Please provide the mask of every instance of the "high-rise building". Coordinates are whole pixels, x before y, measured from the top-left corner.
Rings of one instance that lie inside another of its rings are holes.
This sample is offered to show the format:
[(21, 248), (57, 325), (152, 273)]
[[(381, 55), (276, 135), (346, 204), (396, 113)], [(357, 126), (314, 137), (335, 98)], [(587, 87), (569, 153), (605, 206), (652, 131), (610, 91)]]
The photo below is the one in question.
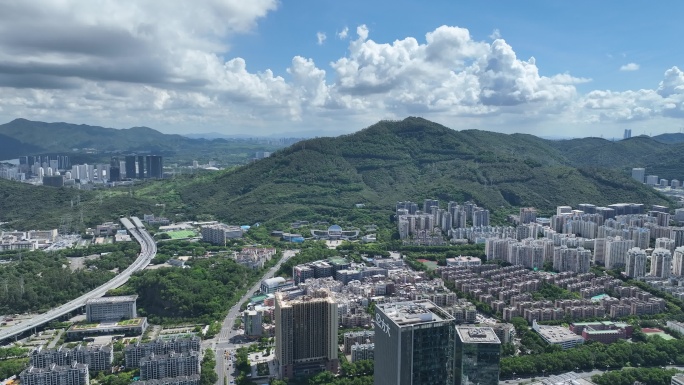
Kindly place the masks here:
[(642, 277), (646, 275), (646, 265), (647, 257), (646, 252), (638, 247), (634, 247), (629, 250), (627, 254), (626, 266), (625, 273), (630, 277)]
[(627, 139), (631, 138), (632, 134), (632, 130), (630, 129), (626, 129), (624, 130), (623, 139)]
[(489, 210), (483, 209), (478, 209), (473, 212), (473, 227), (478, 227), (489, 226)]
[(157, 155), (148, 155), (146, 158), (147, 178), (154, 178), (159, 179), (163, 178), (163, 164), (162, 157)]
[(439, 202), (438, 200), (430, 199), (425, 199), (424, 201), (423, 208), (423, 212), (428, 214), (431, 213), (431, 208), (434, 207), (439, 207)]
[(159, 339), (153, 342), (129, 344), (124, 349), (124, 354), (126, 366), (130, 368), (136, 368), (140, 366), (140, 362), (143, 358), (153, 354), (168, 354), (172, 352), (179, 353), (198, 352), (200, 348), (200, 339), (197, 337), (190, 338), (174, 338), (165, 340)]
[(519, 215), (520, 224), (532, 223), (536, 222), (536, 209), (534, 208), (529, 207), (527, 208), (521, 208), (520, 211), (520, 217)]
[(147, 176), (145, 167), (146, 163), (146, 157), (142, 155), (138, 155), (140, 156), (137, 156), (137, 178), (139, 179), (143, 179)]
[(674, 252), (673, 257), (672, 273), (676, 276), (684, 276), (684, 247), (677, 247)]
[(261, 336), (263, 332), (262, 321), (262, 316), (261, 312), (254, 310), (245, 310), (243, 313), (243, 323), (244, 327), (245, 335), (250, 336)]
[(632, 178), (641, 183), (644, 183), (645, 175), (645, 168), (633, 168), (632, 171)]
[(276, 359), (280, 378), (292, 378), (297, 375), (314, 373), (324, 370), (337, 372), (339, 366), (338, 353), (338, 305), (327, 290), (321, 290), (316, 292), (314, 296), (306, 296), (290, 300), (286, 294), (279, 292), (275, 294), (276, 352)]
[(429, 300), (376, 304), (375, 324), (374, 385), (394, 384), (399, 385), (452, 385), (453, 380), (454, 317)]
[(125, 174), (126, 178), (133, 179), (137, 178), (136, 156), (132, 155), (131, 155), (125, 157)]
[(650, 275), (656, 277), (669, 278), (671, 274), (672, 257), (669, 250), (661, 248), (655, 248), (651, 256), (651, 266)]
[(121, 179), (121, 175), (120, 162), (118, 157), (112, 157), (110, 161), (110, 166), (108, 178), (109, 181), (112, 182), (120, 181)]
[(634, 241), (630, 239), (628, 240), (618, 237), (611, 238), (606, 239), (605, 256), (605, 267), (608, 269), (615, 269), (621, 267), (625, 267), (627, 252), (634, 247)]
[(454, 384), (459, 385), (468, 385), (472, 384), (487, 385), (499, 385), (499, 367), (500, 361), (501, 343), (494, 330), (490, 327), (456, 327), (457, 334), (455, 348), (455, 380)]
[(646, 176), (646, 184), (653, 186), (657, 185), (659, 183), (659, 179), (657, 175), (650, 175)]

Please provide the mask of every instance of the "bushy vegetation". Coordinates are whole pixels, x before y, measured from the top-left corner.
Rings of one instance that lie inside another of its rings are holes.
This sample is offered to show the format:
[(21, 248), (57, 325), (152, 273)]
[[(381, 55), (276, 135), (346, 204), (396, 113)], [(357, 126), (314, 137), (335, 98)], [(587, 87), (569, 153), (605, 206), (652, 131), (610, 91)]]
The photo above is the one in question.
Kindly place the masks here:
[(14, 375), (18, 375), (21, 371), (27, 367), (29, 360), (28, 358), (22, 358), (20, 359), (9, 359), (0, 361), (0, 378), (5, 379)]
[(71, 271), (68, 260), (60, 253), (45, 253), (40, 251), (25, 253), (17, 253), (10, 256), (5, 254), (2, 259), (10, 259), (14, 262), (6, 264), (0, 270), (0, 313), (7, 314), (43, 311), (67, 302), (101, 285), (114, 277), (114, 273), (104, 270), (97, 270), (93, 271), (82, 269), (75, 271)]
[(214, 385), (218, 380), (218, 376), (215, 370), (216, 362), (214, 351), (211, 349), (206, 349), (201, 364), (200, 385)]
[(160, 324), (171, 324), (189, 321), (207, 323), (223, 318), (229, 309), (262, 274), (258, 271), (249, 269), (228, 258), (222, 257), (201, 258), (188, 261), (189, 269), (173, 268), (163, 268), (139, 272), (133, 275), (127, 284), (110, 292), (110, 294), (137, 294), (139, 297), (137, 302), (140, 314), (149, 317), (151, 323)]
[(670, 385), (672, 376), (680, 372), (676, 369), (652, 368), (631, 368), (629, 369), (617, 370), (606, 372), (605, 374), (593, 376), (592, 381), (598, 385), (632, 385), (638, 383), (646, 385)]
[(511, 378), (513, 374), (526, 376), (541, 373), (557, 373), (580, 369), (581, 370), (615, 368), (621, 368), (626, 366), (639, 367), (663, 366), (673, 364), (680, 365), (684, 364), (684, 340), (671, 340), (667, 341), (657, 336), (649, 338), (646, 342), (631, 343), (623, 340), (607, 345), (600, 343), (590, 342), (575, 348), (564, 350), (555, 349), (554, 351), (513, 357), (505, 357), (501, 359), (501, 378)]

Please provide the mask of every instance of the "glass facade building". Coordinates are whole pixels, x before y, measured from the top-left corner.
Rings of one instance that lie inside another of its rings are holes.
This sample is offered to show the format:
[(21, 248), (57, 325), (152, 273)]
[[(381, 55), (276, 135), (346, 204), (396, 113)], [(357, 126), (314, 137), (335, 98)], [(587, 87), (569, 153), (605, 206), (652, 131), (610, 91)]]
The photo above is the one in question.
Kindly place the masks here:
[(488, 327), (456, 327), (455, 350), (455, 385), (499, 385), (499, 371), (501, 344), (499, 339), (493, 329)]
[(454, 318), (429, 300), (411, 301), (376, 305), (375, 323), (374, 384), (379, 385), (393, 384), (402, 385), (453, 385), (453, 380)]

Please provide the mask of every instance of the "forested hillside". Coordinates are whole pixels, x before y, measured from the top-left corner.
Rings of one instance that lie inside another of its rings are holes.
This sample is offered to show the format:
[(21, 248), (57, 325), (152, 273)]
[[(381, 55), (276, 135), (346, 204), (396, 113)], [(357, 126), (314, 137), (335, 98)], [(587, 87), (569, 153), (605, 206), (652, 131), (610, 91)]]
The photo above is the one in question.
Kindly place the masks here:
[(356, 133), (334, 138), (320, 138), (304, 141), (276, 153), (268, 158), (191, 185), (179, 191), (182, 200), (199, 212), (215, 214), (222, 219), (240, 222), (304, 216), (312, 212), (324, 212), (333, 215), (362, 203), (371, 208), (390, 209), (397, 200), (421, 200), (428, 197), (460, 201), (471, 200), (492, 210), (517, 206), (533, 206), (543, 209), (551, 209), (558, 205), (576, 205), (580, 203), (608, 204), (622, 201), (667, 204), (666, 199), (651, 189), (633, 181), (625, 171), (600, 167), (589, 162), (577, 168), (566, 154), (571, 150), (560, 151), (548, 141), (528, 135), (508, 135), (475, 130), (455, 131), (420, 118), (409, 118), (398, 122), (383, 121)]

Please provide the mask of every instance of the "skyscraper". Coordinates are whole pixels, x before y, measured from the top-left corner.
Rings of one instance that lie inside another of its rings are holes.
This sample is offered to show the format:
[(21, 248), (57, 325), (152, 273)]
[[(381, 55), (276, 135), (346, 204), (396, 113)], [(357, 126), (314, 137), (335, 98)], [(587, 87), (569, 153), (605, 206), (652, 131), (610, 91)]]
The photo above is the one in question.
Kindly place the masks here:
[(429, 300), (420, 300), (376, 305), (375, 323), (374, 384), (379, 385), (391, 384), (395, 385), (452, 385), (454, 380), (453, 376), (454, 320), (452, 316)]
[(119, 181), (121, 180), (121, 174), (119, 158), (117, 157), (112, 157), (110, 161), (110, 167), (109, 172), (108, 179), (110, 182)]
[(136, 156), (126, 156), (125, 159), (125, 174), (126, 178), (133, 179), (137, 177), (136, 158)]
[(162, 157), (158, 155), (148, 155), (146, 158), (147, 178), (154, 178), (159, 179), (163, 178), (163, 168)]
[(305, 296), (290, 301), (287, 295), (282, 293), (275, 293), (276, 351), (276, 359), (280, 378), (291, 378), (297, 375), (314, 373), (324, 370), (337, 372), (339, 364), (338, 357), (338, 311), (337, 304), (327, 290), (317, 291), (314, 296)]
[(499, 367), (500, 361), (501, 343), (494, 330), (490, 327), (456, 327), (455, 352), (455, 385), (468, 385), (472, 384), (487, 385), (499, 385)]
[(137, 175), (138, 179), (144, 179), (146, 175), (145, 170), (145, 165), (146, 161), (145, 160), (145, 156), (141, 155), (137, 157)]
[(631, 138), (632, 132), (632, 130), (630, 129), (625, 129), (624, 132), (623, 139), (627, 139)]

